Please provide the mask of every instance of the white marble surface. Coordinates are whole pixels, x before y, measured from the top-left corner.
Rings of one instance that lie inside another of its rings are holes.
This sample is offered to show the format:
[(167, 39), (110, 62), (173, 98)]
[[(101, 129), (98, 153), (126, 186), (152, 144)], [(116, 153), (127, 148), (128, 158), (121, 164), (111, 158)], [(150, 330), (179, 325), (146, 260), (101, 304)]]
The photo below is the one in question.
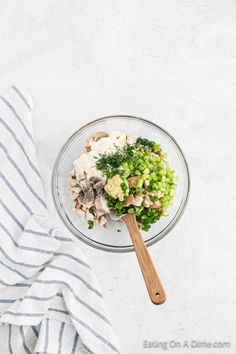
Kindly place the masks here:
[(158, 123), (174, 135), (184, 150), (190, 166), (192, 182), (192, 188), (190, 202), (183, 218), (170, 235), (157, 244), (151, 247), (150, 251), (162, 277), (169, 298), (165, 305), (156, 307), (149, 302), (134, 254), (112, 254), (100, 252), (81, 244), (101, 283), (121, 346), (121, 352), (127, 354), (156, 353), (164, 350), (143, 348), (143, 340), (167, 341), (172, 340), (231, 341), (232, 348), (226, 349), (168, 349), (171, 354), (195, 352), (201, 354), (208, 353), (236, 353), (236, 291), (235, 258), (236, 236), (235, 220), (236, 142), (235, 138), (236, 118), (236, 1), (152, 0), (86, 1), (69, 0), (27, 1), (0, 0), (0, 90), (15, 81), (23, 82), (32, 94), (35, 104), (33, 115), (38, 154), (50, 209), (52, 224), (63, 228), (53, 205), (50, 190), (50, 177), (54, 160), (60, 147), (71, 133), (83, 124), (93, 119), (104, 115), (120, 113), (144, 116)]

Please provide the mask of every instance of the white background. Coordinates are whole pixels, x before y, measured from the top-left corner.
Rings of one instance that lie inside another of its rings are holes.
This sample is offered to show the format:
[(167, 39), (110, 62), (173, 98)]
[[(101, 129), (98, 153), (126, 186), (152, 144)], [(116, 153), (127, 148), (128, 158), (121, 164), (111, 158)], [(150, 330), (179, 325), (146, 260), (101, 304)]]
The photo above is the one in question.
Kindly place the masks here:
[(154, 121), (169, 131), (177, 140), (183, 149), (189, 162), (192, 182), (191, 197), (185, 214), (173, 231), (159, 243), (151, 247), (150, 251), (163, 280), (168, 297), (167, 303), (159, 307), (152, 305), (148, 298), (134, 254), (111, 254), (98, 251), (81, 244), (100, 281), (120, 344), (122, 353), (135, 354), (164, 352), (160, 349), (143, 349), (142, 340), (175, 341), (194, 340), (231, 341), (232, 349), (210, 349), (169, 349), (167, 353), (217, 353), (230, 354), (236, 352), (236, 263), (235, 258), (236, 236), (235, 219), (236, 175), (236, 1), (217, 0), (131, 0), (108, 1), (72, 0), (22, 1), (0, 0), (0, 90), (4, 89), (14, 81), (23, 83), (32, 94), (35, 104), (33, 115), (39, 160), (49, 203), (52, 225), (62, 227), (53, 205), (50, 190), (50, 179), (53, 163), (60, 147), (68, 137), (83, 124), (100, 116), (119, 113), (142, 116)]

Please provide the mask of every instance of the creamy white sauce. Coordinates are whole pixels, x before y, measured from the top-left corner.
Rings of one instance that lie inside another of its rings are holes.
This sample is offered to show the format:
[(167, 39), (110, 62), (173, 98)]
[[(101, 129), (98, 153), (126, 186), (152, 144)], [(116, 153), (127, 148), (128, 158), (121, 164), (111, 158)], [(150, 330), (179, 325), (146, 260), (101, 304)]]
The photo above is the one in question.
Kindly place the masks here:
[(137, 139), (137, 137), (133, 135), (127, 135), (126, 142), (127, 140), (127, 144), (135, 144), (135, 143)]
[(108, 133), (108, 137), (104, 137), (96, 141), (89, 141), (91, 148), (91, 152), (81, 154), (74, 162), (74, 167), (76, 174), (79, 179), (84, 178), (85, 172), (86, 172), (88, 178), (94, 176), (103, 177), (101, 172), (96, 167), (96, 162), (99, 155), (104, 154), (110, 154), (116, 152), (117, 148), (123, 148), (127, 142), (130, 144), (135, 143), (137, 137), (130, 135), (126, 135), (125, 133), (117, 131), (112, 131)]

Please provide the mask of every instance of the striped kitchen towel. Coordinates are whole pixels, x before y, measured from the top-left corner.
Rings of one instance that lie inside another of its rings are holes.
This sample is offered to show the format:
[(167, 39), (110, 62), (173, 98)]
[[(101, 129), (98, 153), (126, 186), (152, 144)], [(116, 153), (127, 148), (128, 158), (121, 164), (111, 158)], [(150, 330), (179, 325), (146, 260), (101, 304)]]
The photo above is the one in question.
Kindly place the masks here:
[(38, 168), (31, 121), (32, 99), (23, 87), (13, 85), (0, 99), (0, 261), (0, 354), (31, 354), (35, 353), (50, 354), (94, 353), (98, 354), (113, 353), (118, 353), (116, 339), (106, 309), (103, 297), (94, 274), (79, 247), (67, 236), (47, 225), (47, 208), (44, 196), (42, 182)]

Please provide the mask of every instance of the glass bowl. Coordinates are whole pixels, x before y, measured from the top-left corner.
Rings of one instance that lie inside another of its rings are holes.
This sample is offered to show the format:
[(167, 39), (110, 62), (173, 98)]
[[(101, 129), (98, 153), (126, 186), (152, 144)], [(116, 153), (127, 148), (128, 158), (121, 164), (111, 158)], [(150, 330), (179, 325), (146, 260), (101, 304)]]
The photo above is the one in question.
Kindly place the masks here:
[(150, 231), (141, 233), (147, 246), (148, 246), (158, 241), (170, 232), (182, 215), (188, 199), (190, 184), (188, 166), (182, 151), (177, 143), (171, 135), (157, 125), (145, 119), (131, 116), (118, 115), (116, 116), (109, 116), (95, 120), (87, 124), (75, 132), (66, 142), (59, 153), (54, 166), (52, 176), (52, 193), (56, 208), (62, 220), (68, 229), (78, 238), (89, 245), (102, 250), (114, 252), (122, 252), (133, 251), (133, 247), (128, 232), (124, 223), (111, 220), (109, 218), (107, 228), (105, 229), (96, 224), (93, 230), (88, 230), (86, 222), (82, 221), (79, 215), (72, 209), (72, 202), (69, 191), (68, 178), (73, 166), (73, 160), (79, 156), (88, 137), (93, 133), (97, 131), (112, 131), (116, 130), (154, 140), (162, 145), (163, 151), (167, 153), (171, 168), (175, 170), (179, 178), (173, 205), (168, 209), (169, 216), (161, 218), (157, 223), (152, 225)]

